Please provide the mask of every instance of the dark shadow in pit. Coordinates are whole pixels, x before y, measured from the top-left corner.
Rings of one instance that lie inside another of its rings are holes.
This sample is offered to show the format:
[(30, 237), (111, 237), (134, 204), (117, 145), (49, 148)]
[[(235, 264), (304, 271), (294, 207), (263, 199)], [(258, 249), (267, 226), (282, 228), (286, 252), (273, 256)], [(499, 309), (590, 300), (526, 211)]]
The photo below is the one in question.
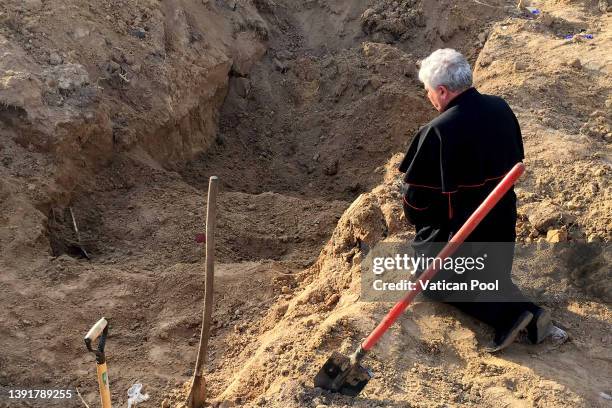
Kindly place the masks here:
[(92, 248), (84, 240), (76, 217), (74, 211), (70, 206), (66, 208), (52, 208), (48, 218), (48, 230), (51, 253), (55, 258), (65, 254), (74, 258), (87, 259), (91, 259), (91, 254), (87, 247)]

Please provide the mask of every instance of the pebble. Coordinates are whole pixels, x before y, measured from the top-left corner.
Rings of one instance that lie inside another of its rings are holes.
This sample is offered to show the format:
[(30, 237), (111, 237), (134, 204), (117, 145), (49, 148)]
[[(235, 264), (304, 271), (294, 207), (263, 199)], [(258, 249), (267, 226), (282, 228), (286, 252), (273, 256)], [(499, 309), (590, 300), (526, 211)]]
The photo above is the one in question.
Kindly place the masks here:
[(146, 36), (146, 31), (142, 28), (138, 27), (131, 30), (130, 29), (130, 34), (135, 37), (140, 39), (144, 39)]
[(133, 55), (129, 53), (123, 55), (123, 58), (126, 64), (131, 65), (133, 65), (135, 61), (135, 59)]
[(333, 307), (338, 301), (340, 298), (340, 296), (336, 293), (334, 293), (328, 298), (326, 302), (326, 306), (329, 308)]
[(329, 161), (325, 167), (324, 172), (326, 175), (331, 176), (336, 175), (338, 171), (338, 160), (334, 159)]
[(479, 63), (481, 67), (485, 67), (491, 64), (492, 63), (492, 59), (490, 56), (486, 55), (482, 56), (481, 55)]
[(514, 70), (515, 72), (519, 71), (523, 71), (527, 69), (527, 67), (528, 67), (526, 63), (522, 61), (516, 61), (514, 64)]
[(60, 65), (63, 61), (62, 57), (56, 52), (52, 52), (49, 57), (49, 63), (52, 65)]
[(546, 13), (542, 13), (539, 19), (541, 23), (545, 26), (549, 27), (553, 25), (554, 21), (553, 17), (550, 14)]
[(109, 65), (109, 70), (112, 74), (113, 73), (117, 71), (120, 69), (120, 65), (116, 62), (111, 60), (108, 65)]
[(606, 172), (604, 168), (601, 167), (596, 169), (592, 172), (594, 176), (601, 176), (605, 175)]
[(553, 243), (566, 242), (568, 239), (568, 235), (566, 230), (564, 229), (552, 229), (547, 232), (546, 239), (548, 242)]
[(569, 64), (570, 66), (576, 69), (580, 69), (582, 68), (582, 64), (580, 60), (581, 59), (576, 58)]
[(90, 35), (90, 30), (82, 27), (78, 27), (74, 30), (73, 34), (76, 39), (80, 39)]

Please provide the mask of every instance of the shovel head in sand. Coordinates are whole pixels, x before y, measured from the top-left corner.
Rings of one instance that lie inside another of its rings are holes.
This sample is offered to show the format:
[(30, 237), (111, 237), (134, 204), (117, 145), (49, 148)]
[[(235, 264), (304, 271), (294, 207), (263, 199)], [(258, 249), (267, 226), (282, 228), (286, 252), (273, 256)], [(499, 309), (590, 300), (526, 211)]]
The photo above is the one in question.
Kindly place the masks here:
[(316, 375), (314, 381), (315, 386), (325, 389), (351, 396), (355, 396), (360, 393), (372, 377), (372, 373), (366, 368), (358, 364), (351, 364), (351, 358), (335, 351)]
[[(398, 302), (392, 308), (377, 326), (349, 358), (335, 351), (319, 371), (314, 379), (314, 385), (327, 390), (351, 396), (356, 396), (361, 392), (372, 376), (369, 370), (359, 365), (365, 356), (389, 328), (406, 309), (421, 290), (422, 285), (415, 285), (415, 289), (410, 291)], [(506, 175), (474, 212), (440, 252), (437, 256), (442, 262), (433, 262), (428, 269), (419, 276), (418, 281), (427, 281), (432, 279), (438, 271), (436, 266), (443, 263), (445, 259), (452, 255), (491, 210), (508, 191), (525, 170), (523, 163), (517, 163)]]

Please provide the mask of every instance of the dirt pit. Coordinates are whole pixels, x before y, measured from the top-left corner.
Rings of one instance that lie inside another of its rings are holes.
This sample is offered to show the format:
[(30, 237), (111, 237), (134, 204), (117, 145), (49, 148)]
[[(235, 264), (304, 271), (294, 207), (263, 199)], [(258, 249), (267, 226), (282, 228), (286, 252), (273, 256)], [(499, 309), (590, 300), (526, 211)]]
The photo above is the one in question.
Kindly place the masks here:
[[(125, 406), (129, 386), (140, 381), (151, 398), (140, 406), (182, 407), (195, 359), (203, 299), (203, 253), (195, 235), (203, 232), (208, 176), (220, 176), (214, 321), (206, 377), (211, 406), (334, 407), (552, 406), (605, 407), (612, 392), (610, 259), (601, 255), (585, 271), (542, 249), (516, 263), (516, 281), (533, 295), (544, 292), (555, 321), (570, 332), (570, 341), (562, 345), (516, 345), (496, 356), (481, 351), (490, 335), (489, 329), (446, 306), (418, 302), (404, 315), (366, 361), (376, 374), (360, 398), (344, 397), (313, 388), (312, 377), (333, 350), (350, 353), (392, 305), (360, 302), (360, 265), (365, 245), (410, 239), (412, 233), (401, 213), (394, 167), (417, 128), (435, 116), (416, 77), (417, 61), (438, 47), (449, 46), (466, 53), (473, 65), (479, 90), (505, 96), (517, 114), (523, 128), (528, 172), (518, 186), (521, 244), (544, 245), (550, 230), (571, 240), (606, 247), (612, 237), (612, 205), (610, 133), (610, 18), (599, 2), (533, 1), (542, 14), (536, 16), (512, 2), (326, 1), (235, 1), (103, 2), (85, 7), (75, 2), (9, 2), (2, 15), (1, 44), (14, 58), (2, 61), (0, 173), (1, 312), (0, 388), (78, 388), (89, 406), (98, 404), (93, 355), (86, 353), (82, 339), (88, 328), (102, 315), (112, 324), (107, 347), (112, 403)], [(0, 400), (0, 406), (83, 406), (79, 400), (48, 402)], [(564, 40), (564, 35), (591, 33), (592, 39)], [(82, 18), (73, 28), (64, 20)], [(81, 232), (75, 235), (72, 214)]]

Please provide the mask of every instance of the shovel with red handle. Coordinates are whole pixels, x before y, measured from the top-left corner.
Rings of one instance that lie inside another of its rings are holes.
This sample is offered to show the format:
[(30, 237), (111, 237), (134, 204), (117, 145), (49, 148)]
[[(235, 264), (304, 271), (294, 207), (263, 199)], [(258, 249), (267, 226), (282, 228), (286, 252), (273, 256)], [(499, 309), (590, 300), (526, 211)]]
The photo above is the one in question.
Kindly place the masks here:
[[(382, 336), (404, 311), (421, 291), (421, 284), (416, 284), (413, 290), (409, 291), (401, 300), (396, 303), (379, 324), (361, 344), (353, 354), (348, 357), (338, 352), (332, 354), (314, 378), (314, 386), (351, 396), (356, 396), (361, 392), (372, 376), (371, 372), (360, 364), (366, 355), (376, 344)], [(433, 262), (430, 267), (421, 274), (417, 281), (427, 281), (432, 279), (438, 271), (436, 265), (441, 265), (446, 258), (451, 256), (506, 193), (523, 173), (525, 168), (521, 162), (513, 167), (467, 220), (440, 252), (437, 256), (443, 262)]]

